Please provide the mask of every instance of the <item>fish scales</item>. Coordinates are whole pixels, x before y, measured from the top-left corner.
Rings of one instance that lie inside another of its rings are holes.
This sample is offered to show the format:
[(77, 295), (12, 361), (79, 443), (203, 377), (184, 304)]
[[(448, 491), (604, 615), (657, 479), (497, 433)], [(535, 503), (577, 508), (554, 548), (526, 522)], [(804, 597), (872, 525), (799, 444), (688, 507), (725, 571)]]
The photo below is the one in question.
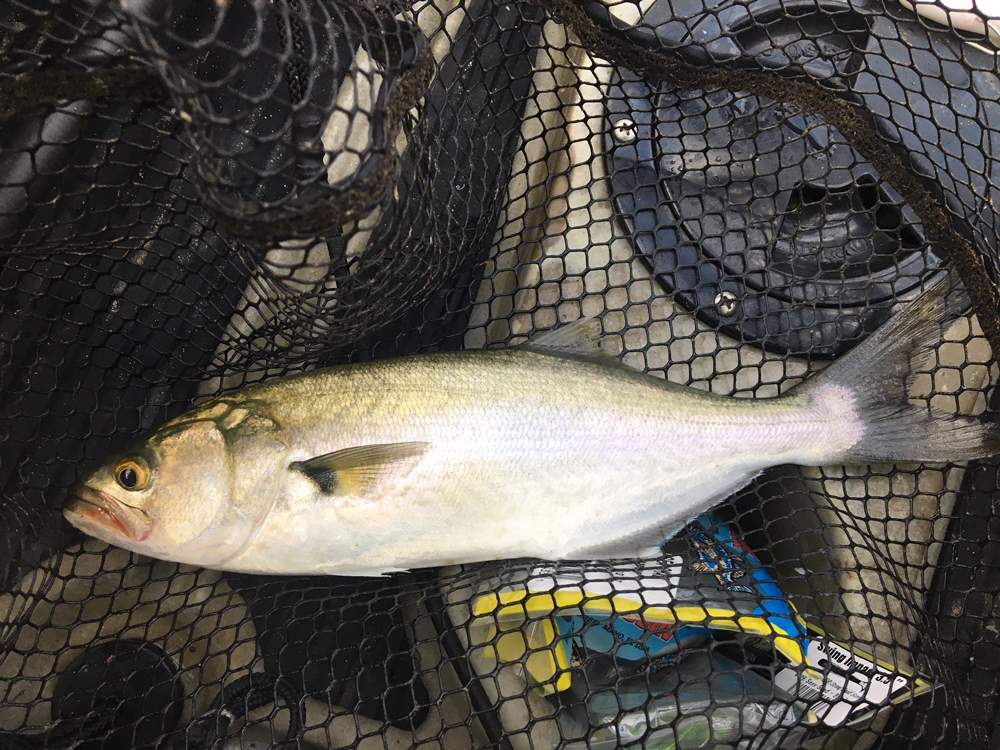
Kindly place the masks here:
[(262, 524), (251, 548), (228, 564), (241, 569), (261, 555), (300, 562), (313, 525), (341, 532), (329, 537), (330, 548), (315, 549), (316, 565), (348, 566), (334, 551), (348, 549), (359, 570), (443, 562), (462, 562), (489, 555), (567, 558), (600, 542), (612, 525), (620, 536), (646, 528), (649, 518), (692, 518), (718, 497), (701, 498), (714, 487), (726, 494), (775, 461), (795, 461), (808, 449), (829, 453), (828, 432), (846, 419), (821, 413), (802, 399), (772, 400), (728, 399), (682, 388), (626, 370), (512, 349), (471, 355), (457, 360), (446, 355), (352, 366), (340, 372), (311, 374), (246, 391), (247, 398), (261, 401), (274, 419), (289, 426), (290, 462), (356, 445), (425, 441), (431, 444), (418, 465), (364, 501), (328, 498), (307, 481), (277, 499), (277, 507)]

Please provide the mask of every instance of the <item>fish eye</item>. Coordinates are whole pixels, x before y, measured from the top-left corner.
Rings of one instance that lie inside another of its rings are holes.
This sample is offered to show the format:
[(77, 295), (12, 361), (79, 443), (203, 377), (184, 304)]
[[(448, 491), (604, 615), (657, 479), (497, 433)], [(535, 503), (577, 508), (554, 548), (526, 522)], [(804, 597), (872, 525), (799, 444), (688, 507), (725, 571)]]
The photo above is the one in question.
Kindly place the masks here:
[(151, 477), (151, 473), (147, 462), (141, 457), (125, 458), (117, 464), (114, 471), (115, 479), (120, 486), (129, 491), (139, 491), (145, 489), (149, 484)]

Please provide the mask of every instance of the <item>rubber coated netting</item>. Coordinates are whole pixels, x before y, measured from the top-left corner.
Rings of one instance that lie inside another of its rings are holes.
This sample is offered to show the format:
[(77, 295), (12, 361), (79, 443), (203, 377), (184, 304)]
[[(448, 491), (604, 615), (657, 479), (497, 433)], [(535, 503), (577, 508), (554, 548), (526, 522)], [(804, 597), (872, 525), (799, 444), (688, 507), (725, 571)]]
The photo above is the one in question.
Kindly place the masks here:
[(428, 351), (510, 345), (583, 316), (600, 319), (604, 345), (630, 366), (709, 392), (751, 399), (778, 395), (841, 355), (953, 266), (969, 292), (966, 313), (942, 326), (940, 346), (911, 384), (912, 399), (949, 411), (981, 415), (994, 405), (1000, 268), (1000, 19), (987, 1), (793, 0), (0, 0), (0, 748), (496, 748), (502, 750), (649, 748), (1000, 748), (999, 706), (1000, 464), (777, 467), (682, 531), (652, 560), (560, 564), (519, 560), (419, 571), (379, 579), (240, 576), (151, 560), (82, 537), (59, 514), (70, 484), (121, 446), (205, 397), (306, 368)]

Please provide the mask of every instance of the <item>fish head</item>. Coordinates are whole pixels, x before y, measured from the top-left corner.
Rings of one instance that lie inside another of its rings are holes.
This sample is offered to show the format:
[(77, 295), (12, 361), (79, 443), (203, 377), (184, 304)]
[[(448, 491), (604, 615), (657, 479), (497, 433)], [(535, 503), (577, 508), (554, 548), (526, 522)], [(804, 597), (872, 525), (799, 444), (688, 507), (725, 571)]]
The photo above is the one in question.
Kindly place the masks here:
[(79, 530), (104, 541), (152, 557), (206, 567), (219, 567), (240, 551), (273, 502), (277, 490), (268, 484), (287, 449), (275, 421), (253, 409), (241, 406), (223, 411), (217, 408), (199, 409), (164, 425), (149, 438), (130, 447), (75, 484), (64, 507), (64, 517)]

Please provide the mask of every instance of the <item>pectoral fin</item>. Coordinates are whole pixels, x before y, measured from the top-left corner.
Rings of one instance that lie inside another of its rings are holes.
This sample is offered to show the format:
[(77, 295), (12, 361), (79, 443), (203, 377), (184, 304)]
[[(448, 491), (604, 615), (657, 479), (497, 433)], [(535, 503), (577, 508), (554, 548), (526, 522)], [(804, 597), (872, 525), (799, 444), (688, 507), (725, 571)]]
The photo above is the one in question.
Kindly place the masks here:
[(363, 496), (371, 492), (375, 486), (389, 476), (399, 476), (401, 470), (408, 471), (426, 452), (431, 444), (426, 442), (405, 442), (351, 447), (303, 461), (291, 463), (290, 468), (305, 474), (318, 484), (323, 493), (332, 494)]

